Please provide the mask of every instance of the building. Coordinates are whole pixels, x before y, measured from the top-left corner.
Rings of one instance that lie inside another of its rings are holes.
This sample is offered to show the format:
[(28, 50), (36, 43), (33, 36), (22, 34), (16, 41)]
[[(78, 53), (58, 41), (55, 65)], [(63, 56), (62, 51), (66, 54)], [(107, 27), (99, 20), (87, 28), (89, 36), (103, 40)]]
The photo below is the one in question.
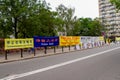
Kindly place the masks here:
[(118, 13), (117, 14), (115, 7), (108, 1), (110, 0), (99, 0), (99, 15), (102, 23), (105, 27), (106, 31), (106, 35), (109, 37), (114, 36), (120, 36), (120, 12)]

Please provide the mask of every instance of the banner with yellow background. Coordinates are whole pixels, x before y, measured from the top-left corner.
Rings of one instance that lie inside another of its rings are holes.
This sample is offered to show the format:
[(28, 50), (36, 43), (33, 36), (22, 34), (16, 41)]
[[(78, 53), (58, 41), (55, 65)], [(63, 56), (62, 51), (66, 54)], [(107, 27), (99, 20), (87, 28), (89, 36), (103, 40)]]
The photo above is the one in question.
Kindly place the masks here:
[(29, 38), (25, 39), (5, 39), (5, 50), (14, 49), (27, 48), (33, 48), (34, 47), (33, 38)]
[(99, 39), (100, 41), (104, 41), (104, 37), (102, 36), (100, 36)]
[(60, 46), (70, 46), (80, 44), (80, 36), (60, 36), (60, 40), (59, 43), (60, 41)]
[(116, 37), (115, 39), (116, 41), (120, 41), (120, 37)]

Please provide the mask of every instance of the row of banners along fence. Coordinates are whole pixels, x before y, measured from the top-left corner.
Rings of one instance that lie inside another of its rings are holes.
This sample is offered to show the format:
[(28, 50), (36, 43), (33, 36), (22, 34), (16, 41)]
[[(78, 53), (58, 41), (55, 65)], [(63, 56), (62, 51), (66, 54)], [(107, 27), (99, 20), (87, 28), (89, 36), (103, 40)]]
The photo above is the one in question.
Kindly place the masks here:
[[(69, 47), (69, 51), (70, 50), (70, 46), (75, 46), (75, 50), (86, 49), (96, 47), (103, 46), (105, 44), (105, 40), (103, 36), (96, 37), (84, 36), (63, 36), (57, 37), (59, 36), (53, 37), (41, 37), (37, 36), (32, 38), (18, 39), (0, 39), (0, 46), (1, 44), (0, 48), (1, 52), (4, 51), (5, 51), (5, 57), (6, 61), (8, 59), (7, 56), (7, 55), (9, 51), (15, 49), (13, 50), (17, 49), (21, 50), (21, 59), (23, 56), (23, 49), (27, 49), (25, 48), (33, 50), (34, 56), (36, 55), (36, 49), (39, 48), (44, 48), (44, 52), (46, 55), (47, 51), (47, 47), (53, 47), (54, 51), (55, 54), (56, 52), (56, 46), (58, 46), (62, 47), (62, 52), (64, 52), (64, 47)], [(118, 37), (116, 39), (119, 43), (120, 39), (119, 37)]]

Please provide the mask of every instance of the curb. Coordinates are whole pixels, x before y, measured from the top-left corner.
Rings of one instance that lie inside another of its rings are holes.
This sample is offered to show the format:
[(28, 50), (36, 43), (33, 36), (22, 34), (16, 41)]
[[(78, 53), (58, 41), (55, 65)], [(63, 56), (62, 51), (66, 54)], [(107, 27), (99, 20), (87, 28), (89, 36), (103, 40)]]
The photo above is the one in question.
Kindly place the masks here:
[[(69, 51), (65, 52), (61, 53), (62, 52), (58, 53), (53, 53), (49, 54), (49, 53), (43, 55), (37, 56), (32, 56), (27, 58), (23, 58), (11, 60), (5, 60), (1, 62), (0, 63), (0, 64), (5, 63), (18, 61), (31, 59), (36, 58), (45, 57), (55, 55), (63, 54), (71, 52), (76, 52), (74, 51)], [(76, 51), (78, 51), (77, 49)]]

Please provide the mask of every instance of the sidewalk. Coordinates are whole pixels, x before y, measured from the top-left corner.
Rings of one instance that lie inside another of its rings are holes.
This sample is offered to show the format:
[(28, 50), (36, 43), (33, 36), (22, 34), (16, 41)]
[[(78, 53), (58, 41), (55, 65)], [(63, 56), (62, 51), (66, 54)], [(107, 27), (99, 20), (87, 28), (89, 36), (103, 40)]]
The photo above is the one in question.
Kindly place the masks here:
[(69, 51), (69, 47), (65, 47), (67, 48), (64, 48), (64, 52), (62, 52), (62, 48), (60, 48), (56, 49), (56, 53), (54, 53), (54, 49), (47, 49), (47, 54), (44, 53), (44, 50), (36, 50), (36, 52), (35, 57), (33, 53), (34, 52), (23, 52), (23, 57), (21, 57), (21, 52), (13, 53), (9, 53), (7, 57), (9, 59), (5, 60), (5, 54), (0, 54), (0, 63), (4, 63), (16, 61), (28, 59), (36, 58), (48, 56), (53, 55), (64, 53), (66, 52), (75, 51), (74, 48), (75, 47), (70, 47), (70, 51)]
[[(5, 54), (0, 54), (0, 63), (4, 63), (16, 61), (29, 59), (43, 57), (53, 55), (55, 55), (68, 52), (76, 51), (78, 51), (73, 48), (75, 47), (70, 47), (70, 49), (69, 51), (69, 47), (64, 47), (64, 51), (62, 53), (62, 48), (56, 48), (56, 53), (54, 53), (54, 49), (47, 49), (47, 54), (44, 53), (44, 50), (36, 50), (36, 52), (35, 57), (33, 52), (23, 52), (23, 57), (21, 57), (21, 52), (13, 53), (9, 53), (7, 57), (9, 59), (5, 60)], [(116, 45), (112, 43), (110, 44), (106, 44), (102, 46), (100, 46), (100, 47), (112, 45)], [(85, 49), (79, 49), (82, 50), (87, 50)], [(98, 48), (96, 47), (92, 47), (94, 48)], [(88, 48), (88, 49), (92, 49), (92, 48)], [(118, 45), (119, 45), (119, 44), (118, 43)]]

